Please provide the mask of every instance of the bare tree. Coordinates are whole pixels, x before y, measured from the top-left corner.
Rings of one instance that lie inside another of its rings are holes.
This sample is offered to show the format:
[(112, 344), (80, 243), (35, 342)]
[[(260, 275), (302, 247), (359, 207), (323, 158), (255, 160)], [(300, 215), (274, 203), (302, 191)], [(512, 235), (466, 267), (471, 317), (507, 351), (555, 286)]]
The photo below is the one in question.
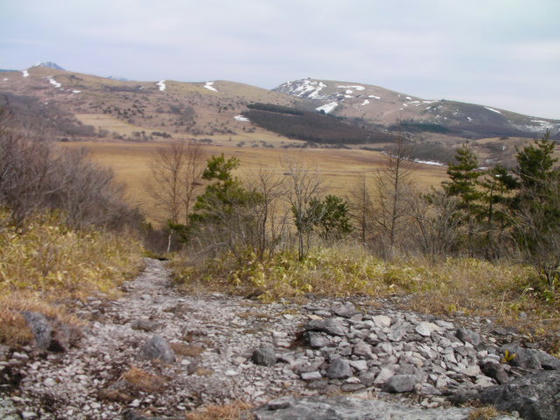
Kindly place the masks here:
[(394, 255), (394, 250), (397, 238), (401, 230), (405, 225), (405, 221), (408, 214), (407, 197), (409, 197), (413, 189), (413, 184), (410, 178), (411, 173), (410, 166), (410, 150), (402, 135), (400, 135), (393, 151), (387, 154), (387, 161), (386, 168), (377, 172), (376, 179), (377, 200), (375, 214), (375, 223), (383, 244), (383, 252), (385, 256), (390, 258)]
[(257, 229), (257, 255), (261, 260), (267, 251), (272, 253), (280, 241), (286, 229), (287, 212), (282, 210), (279, 205), (281, 198), (285, 196), (286, 190), (283, 179), (272, 172), (261, 168), (258, 172), (254, 181), (254, 190), (257, 194), (259, 198), (255, 203), (253, 211), (256, 213)]
[(350, 211), (355, 223), (358, 227), (362, 244), (366, 244), (369, 236), (371, 232), (374, 214), (373, 208), (374, 208), (373, 204), (367, 183), (366, 175), (364, 174), (361, 180), (350, 193)]
[(308, 213), (308, 208), (313, 199), (320, 193), (321, 187), (321, 182), (317, 170), (310, 170), (301, 162), (293, 160), (287, 163), (286, 174), (289, 180), (290, 188), (290, 192), (288, 195), (288, 200), (293, 213), (297, 230), (298, 244), (298, 256), (300, 260), (304, 259), (309, 245), (309, 236), (315, 221), (305, 215)]
[(457, 248), (459, 242), (461, 221), (458, 212), (460, 206), (457, 198), (449, 196), (442, 189), (433, 191), (428, 195), (417, 194), (413, 196), (410, 202), (410, 214), (416, 230), (413, 236), (415, 244), (424, 255), (427, 255), (434, 259), (438, 256), (449, 255), (453, 250)]
[[(158, 150), (151, 163), (151, 171), (152, 177), (146, 188), (155, 201), (157, 206), (163, 209), (167, 222), (173, 225), (181, 224), (188, 225), (190, 210), (194, 203), (198, 190), (202, 185), (202, 176), (205, 166), (204, 155), (200, 145), (193, 143), (174, 142)], [(170, 250), (173, 231), (170, 228), (168, 238), (168, 251)]]

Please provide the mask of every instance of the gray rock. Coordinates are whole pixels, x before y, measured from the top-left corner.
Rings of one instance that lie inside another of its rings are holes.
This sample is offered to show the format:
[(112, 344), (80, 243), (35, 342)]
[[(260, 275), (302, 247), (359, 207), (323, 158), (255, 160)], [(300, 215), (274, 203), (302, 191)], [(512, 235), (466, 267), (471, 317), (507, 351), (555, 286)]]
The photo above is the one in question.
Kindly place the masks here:
[(333, 309), (333, 312), (338, 316), (349, 318), (358, 313), (353, 303), (349, 302), (344, 303), (346, 304), (340, 304), (336, 305)]
[(517, 411), (524, 419), (531, 420), (539, 420), (560, 419), (560, 371), (556, 370), (543, 371), (530, 375), (523, 376), (515, 379), (506, 384), (489, 387), (481, 391), (478, 397), (484, 404), (493, 404), (498, 410), (511, 411)]
[(364, 360), (350, 360), (349, 363), (351, 367), (360, 372), (363, 372), (368, 370), (368, 366), (366, 361)]
[(467, 418), (470, 410), (463, 408), (412, 408), (408, 406), (379, 400), (369, 400), (341, 397), (319, 397), (315, 396), (298, 399), (291, 397), (287, 407), (279, 409), (274, 409), (274, 401), (256, 409), (254, 412), (256, 420), (358, 420), (381, 419), (419, 420), (463, 420)]
[(373, 359), (373, 355), (371, 346), (363, 341), (360, 340), (354, 345), (353, 350), (353, 354), (360, 357), (364, 357), (369, 359)]
[(421, 322), (416, 326), (415, 331), (419, 334), (425, 337), (430, 337), (433, 332), (441, 330), (440, 329), (440, 327), (433, 323), (429, 322)]
[(301, 376), (302, 380), (307, 381), (311, 381), (318, 380), (322, 379), (322, 376), (320, 372), (316, 371), (311, 371), (313, 372), (305, 372), (301, 373)]
[(142, 348), (141, 353), (142, 357), (149, 360), (158, 359), (163, 361), (169, 363), (175, 362), (176, 359), (173, 351), (166, 340), (159, 336), (155, 335), (150, 339), (146, 342)]
[(459, 328), (456, 332), (456, 337), (463, 341), (465, 343), (470, 343), (475, 346), (477, 346), (480, 344), (481, 340), (480, 334), (477, 333), (471, 330), (463, 328)]
[(330, 318), (323, 320), (312, 320), (306, 324), (305, 329), (308, 331), (319, 331), (324, 332), (330, 335), (339, 336), (345, 336), (345, 329), (343, 324), (341, 320), (336, 318)]
[(327, 376), (331, 379), (342, 379), (347, 378), (352, 376), (352, 370), (347, 360), (341, 358), (337, 358), (332, 360), (327, 370)]
[(516, 366), (528, 369), (535, 369), (560, 370), (560, 360), (552, 356), (541, 350), (524, 348), (517, 344), (510, 344), (502, 346), (502, 355), (504, 355), (507, 350), (512, 358), (509, 362), (512, 366)]
[(391, 325), (392, 321), (390, 317), (383, 315), (372, 316), (372, 320), (378, 328), (383, 328), (388, 327)]
[(47, 350), (51, 345), (52, 337), (53, 333), (53, 329), (50, 323), (44, 315), (40, 313), (36, 312), (27, 311), (23, 311), (22, 313), (33, 334), (36, 344), (40, 349)]
[(132, 322), (131, 327), (132, 329), (145, 331), (146, 332), (151, 332), (158, 328), (158, 324), (157, 322), (145, 319), (139, 319)]
[(389, 339), (392, 341), (400, 341), (406, 334), (406, 327), (405, 327), (401, 325), (397, 325), (392, 327), (390, 332), (389, 335)]
[(310, 347), (315, 348), (320, 348), (330, 346), (331, 344), (330, 340), (322, 333), (314, 331), (307, 331), (304, 335), (305, 340)]
[(18, 414), (18, 410), (11, 399), (4, 395), (0, 393), (0, 419), (5, 420), (21, 420), (21, 416)]
[(254, 350), (252, 356), (252, 360), (255, 364), (263, 366), (271, 366), (275, 364), (277, 360), (277, 356), (276, 356), (274, 347), (269, 345), (265, 345)]
[(415, 375), (403, 375), (399, 374), (391, 377), (384, 385), (384, 390), (388, 392), (394, 393), (398, 393), (409, 392), (413, 391), (418, 379)]
[(393, 368), (387, 367), (383, 367), (379, 373), (376, 377), (374, 381), (374, 384), (378, 385), (382, 385), (386, 383), (395, 373)]
[(391, 343), (387, 342), (382, 342), (384, 343), (379, 343), (374, 349), (374, 350), (377, 354), (381, 353), (385, 353), (389, 355), (391, 355), (393, 352), (393, 347)]
[(500, 384), (504, 384), (508, 382), (509, 378), (502, 365), (498, 363), (492, 362), (487, 362), (482, 365), (482, 372), (489, 377), (494, 379)]

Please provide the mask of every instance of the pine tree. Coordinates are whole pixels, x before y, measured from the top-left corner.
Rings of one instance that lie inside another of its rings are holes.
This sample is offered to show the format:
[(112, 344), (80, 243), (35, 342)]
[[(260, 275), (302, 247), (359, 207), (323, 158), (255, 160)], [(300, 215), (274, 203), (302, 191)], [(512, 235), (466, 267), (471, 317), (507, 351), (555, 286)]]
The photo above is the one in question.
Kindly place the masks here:
[(547, 281), (550, 288), (554, 288), (560, 276), (560, 169), (555, 166), (557, 159), (553, 157), (555, 143), (550, 141), (548, 132), (543, 138), (517, 152), (518, 167), (516, 172), (519, 178), (520, 185), (519, 192), (512, 206), (515, 223), (513, 234), (527, 261), (533, 264)]
[(470, 255), (474, 256), (474, 246), (476, 223), (480, 217), (481, 211), (480, 201), (482, 194), (478, 188), (478, 180), (481, 174), (477, 157), (471, 149), (465, 145), (456, 150), (455, 162), (449, 165), (447, 172), (450, 178), (450, 182), (444, 182), (443, 187), (448, 196), (456, 197), (459, 199), (458, 208), (461, 213), (462, 220), (467, 229), (467, 245)]

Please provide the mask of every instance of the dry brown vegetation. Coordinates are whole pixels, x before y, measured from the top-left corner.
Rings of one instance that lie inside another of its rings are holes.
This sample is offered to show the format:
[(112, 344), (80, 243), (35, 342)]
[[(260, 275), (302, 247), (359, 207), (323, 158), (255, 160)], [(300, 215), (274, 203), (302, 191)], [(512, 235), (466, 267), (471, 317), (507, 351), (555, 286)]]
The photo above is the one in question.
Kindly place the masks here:
[(160, 376), (152, 374), (133, 366), (121, 376), (134, 391), (140, 391), (148, 393), (154, 393), (161, 392), (165, 388), (166, 380)]
[(231, 420), (250, 419), (254, 417), (245, 413), (254, 407), (252, 405), (241, 401), (237, 401), (230, 404), (222, 405), (210, 405), (196, 411), (187, 414), (186, 418), (189, 420)]
[[(243, 148), (224, 146), (203, 146), (203, 153), (208, 157), (222, 153), (227, 157), (233, 156), (238, 158), (241, 164), (237, 174), (243, 179), (251, 180), (262, 167), (280, 175), (284, 175), (286, 162), (294, 158), (311, 168), (316, 168), (326, 190), (331, 193), (343, 196), (349, 194), (351, 189), (359, 184), (364, 176), (372, 181), (378, 169), (386, 167), (386, 156), (378, 152), (361, 150), (325, 149), (301, 149), (293, 150), (258, 148)], [(117, 180), (127, 185), (127, 197), (131, 203), (139, 205), (150, 221), (159, 222), (166, 219), (163, 212), (157, 207), (147, 192), (146, 185), (151, 176), (150, 163), (159, 148), (163, 147), (166, 143), (123, 143), (77, 142), (64, 144), (64, 147), (74, 148), (85, 147), (89, 150), (92, 159), (113, 169)], [(425, 189), (438, 184), (446, 178), (445, 169), (433, 166), (413, 164), (412, 176), (421, 188)]]

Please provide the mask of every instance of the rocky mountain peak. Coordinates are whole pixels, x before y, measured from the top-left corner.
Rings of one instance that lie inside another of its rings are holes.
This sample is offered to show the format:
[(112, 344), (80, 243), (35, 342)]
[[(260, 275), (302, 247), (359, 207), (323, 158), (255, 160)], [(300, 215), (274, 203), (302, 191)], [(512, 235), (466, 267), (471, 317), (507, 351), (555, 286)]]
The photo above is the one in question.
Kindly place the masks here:
[(53, 69), (58, 70), (65, 71), (65, 69), (57, 64), (53, 62), (49, 61), (45, 61), (47, 62), (41, 62), (37, 64), (34, 66), (32, 67), (41, 67)]

